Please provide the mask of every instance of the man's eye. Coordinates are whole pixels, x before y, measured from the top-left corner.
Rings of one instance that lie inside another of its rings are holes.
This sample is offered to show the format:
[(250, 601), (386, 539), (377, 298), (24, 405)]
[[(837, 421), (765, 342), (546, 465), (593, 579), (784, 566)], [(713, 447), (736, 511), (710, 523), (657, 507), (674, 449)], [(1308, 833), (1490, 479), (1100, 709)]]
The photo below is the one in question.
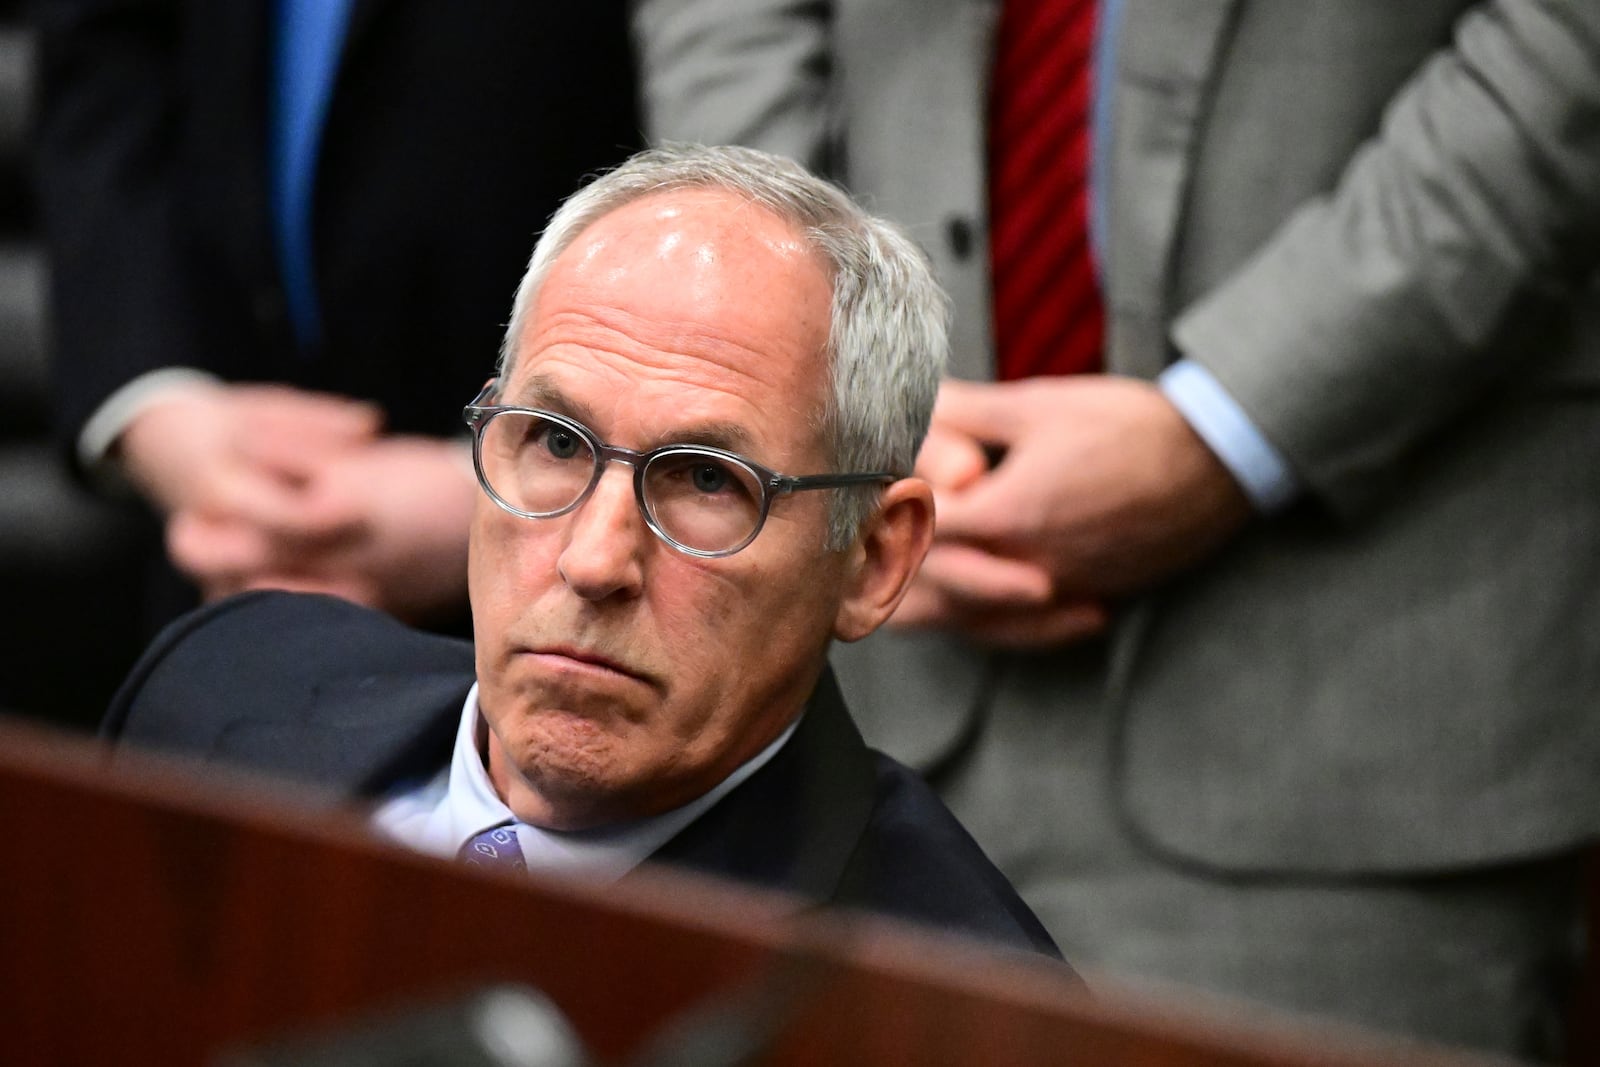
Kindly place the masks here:
[(572, 458), (584, 450), (584, 444), (582, 438), (571, 430), (558, 426), (546, 426), (541, 435), (543, 447), (554, 457), (560, 459)]
[(733, 479), (727, 469), (719, 465), (711, 463), (699, 463), (690, 472), (691, 483), (696, 490), (703, 493), (717, 493), (725, 491)]

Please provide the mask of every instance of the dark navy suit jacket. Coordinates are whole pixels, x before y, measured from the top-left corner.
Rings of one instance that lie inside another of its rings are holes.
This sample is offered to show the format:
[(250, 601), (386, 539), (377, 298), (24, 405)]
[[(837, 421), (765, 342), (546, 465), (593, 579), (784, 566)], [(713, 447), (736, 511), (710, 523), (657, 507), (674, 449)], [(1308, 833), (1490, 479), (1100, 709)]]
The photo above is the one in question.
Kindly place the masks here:
[[(122, 743), (177, 752), (318, 785), (346, 798), (370, 798), (437, 773), (448, 762), (474, 667), (471, 644), (410, 629), (385, 616), (329, 597), (255, 592), (193, 612), (169, 626), (147, 651), (113, 702), (103, 732)], [(793, 893), (816, 903), (856, 907), (955, 930), (1003, 945), (1060, 955), (1041, 924), (937, 797), (905, 766), (865, 747), (829, 672), (820, 682), (794, 735), (773, 759), (655, 853), (651, 859)]]
[(173, 366), (201, 368), (229, 381), (273, 381), (375, 400), (395, 432), (446, 435), (460, 431), (459, 406), (477, 390), (496, 358), (507, 309), (538, 230), (588, 174), (619, 162), (640, 145), (632, 59), (621, 0), (565, 4), (354, 0), (320, 138), (312, 211), (313, 257), (324, 344), (312, 359), (298, 349), (290, 324), (273, 241), (267, 146), (274, 1), (257, 0), (48, 0), (34, 5), (42, 43), (36, 149), (41, 220), (50, 245), (60, 428), (69, 442), (108, 395), (142, 373)]

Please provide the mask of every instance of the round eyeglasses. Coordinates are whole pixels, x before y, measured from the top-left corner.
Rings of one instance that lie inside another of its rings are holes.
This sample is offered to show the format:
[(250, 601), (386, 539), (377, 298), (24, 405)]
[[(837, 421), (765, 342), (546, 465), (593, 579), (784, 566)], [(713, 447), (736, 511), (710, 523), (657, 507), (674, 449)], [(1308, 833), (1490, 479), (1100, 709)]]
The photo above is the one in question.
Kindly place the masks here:
[(893, 482), (897, 476), (887, 472), (793, 476), (780, 474), (735, 453), (704, 445), (667, 445), (643, 453), (603, 443), (589, 428), (569, 417), (539, 409), (485, 404), (498, 384), (492, 379), (462, 414), (474, 433), (474, 464), (481, 487), (496, 504), (512, 514), (531, 519), (554, 518), (576, 509), (595, 489), (609, 461), (631, 465), (636, 500), (648, 527), (667, 544), (689, 555), (711, 558), (732, 555), (750, 544), (760, 532), (775, 497), (798, 491)]

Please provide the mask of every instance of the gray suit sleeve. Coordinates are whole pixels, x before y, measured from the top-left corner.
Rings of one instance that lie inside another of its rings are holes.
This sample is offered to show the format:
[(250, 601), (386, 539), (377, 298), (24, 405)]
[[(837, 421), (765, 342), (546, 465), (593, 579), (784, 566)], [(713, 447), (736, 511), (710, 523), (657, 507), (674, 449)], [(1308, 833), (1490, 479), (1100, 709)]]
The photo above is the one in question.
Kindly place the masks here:
[(632, 32), (641, 70), (641, 93), (647, 133), (651, 140), (744, 144), (789, 156), (815, 170), (825, 170), (829, 136), (830, 10), (829, 0), (634, 0), (631, 6)]
[(1173, 337), (1182, 352), (1206, 366), (1289, 459), (1303, 480), (1338, 512), (1356, 514), (1393, 463), (1532, 356), (1526, 325), (1538, 319), (1536, 308), (1574, 300), (1594, 269), (1600, 244), (1600, 4), (1589, 0), (1503, 0), (1480, 4), (1459, 21), (1451, 46), (1431, 56), (1389, 104), (1379, 135), (1356, 153), (1331, 195), (1304, 204), (1240, 270), (1185, 309), (1175, 324)]

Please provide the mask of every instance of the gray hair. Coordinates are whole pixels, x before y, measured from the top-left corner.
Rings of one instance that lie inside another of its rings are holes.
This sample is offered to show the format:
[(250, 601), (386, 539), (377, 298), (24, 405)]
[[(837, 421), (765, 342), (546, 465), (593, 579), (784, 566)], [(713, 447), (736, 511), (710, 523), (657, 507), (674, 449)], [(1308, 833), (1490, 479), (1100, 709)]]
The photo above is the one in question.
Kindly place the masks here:
[[(555, 259), (592, 223), (620, 207), (660, 191), (711, 189), (735, 193), (769, 210), (801, 233), (829, 270), (832, 287), (831, 318), (826, 350), (832, 385), (828, 408), (817, 416), (838, 471), (880, 471), (909, 474), (927, 429), (947, 354), (948, 301), (919, 248), (895, 226), (862, 210), (843, 191), (782, 157), (747, 148), (670, 144), (640, 152), (567, 199), (540, 237), (518, 289), (499, 358), (502, 381), (514, 370), (516, 342)], [(827, 544), (832, 551), (849, 547), (878, 503), (880, 488), (835, 489)]]

